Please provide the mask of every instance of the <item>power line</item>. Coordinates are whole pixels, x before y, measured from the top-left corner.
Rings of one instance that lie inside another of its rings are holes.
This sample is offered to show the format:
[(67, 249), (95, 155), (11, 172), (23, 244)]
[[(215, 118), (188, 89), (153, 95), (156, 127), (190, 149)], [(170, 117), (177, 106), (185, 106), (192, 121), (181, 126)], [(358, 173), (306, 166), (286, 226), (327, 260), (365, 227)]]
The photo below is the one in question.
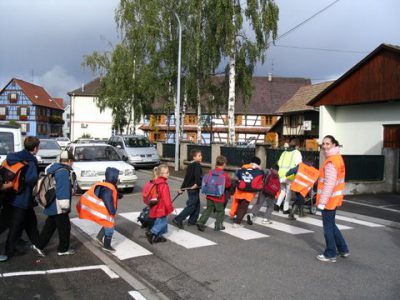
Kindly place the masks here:
[(336, 49), (321, 48), (305, 47), (295, 46), (285, 45), (272, 45), (270, 46), (284, 48), (298, 49), (311, 50), (320, 51), (335, 52), (346, 53), (350, 53), (365, 54), (369, 52), (365, 51), (352, 50)]

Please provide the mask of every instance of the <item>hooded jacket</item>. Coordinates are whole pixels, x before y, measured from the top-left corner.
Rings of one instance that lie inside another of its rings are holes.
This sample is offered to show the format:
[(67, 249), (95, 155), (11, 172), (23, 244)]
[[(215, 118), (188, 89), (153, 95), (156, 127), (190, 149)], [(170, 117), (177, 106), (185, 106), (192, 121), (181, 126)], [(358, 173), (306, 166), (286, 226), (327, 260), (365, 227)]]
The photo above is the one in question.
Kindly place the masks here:
[(172, 202), (171, 200), (169, 187), (167, 183), (167, 179), (163, 177), (157, 177), (159, 178), (155, 179), (155, 184), (157, 185), (158, 191), (158, 199), (159, 199), (158, 203), (150, 208), (150, 212), (149, 214), (150, 218), (161, 218), (166, 216), (170, 214), (173, 210)]
[[(111, 215), (115, 215), (117, 210), (117, 206), (114, 206), (113, 195), (112, 190), (106, 187), (102, 186), (97, 186), (99, 187), (96, 187), (94, 192), (96, 196), (102, 199), (108, 211)], [(106, 170), (105, 177), (105, 182), (112, 183), (110, 184), (116, 185), (118, 181), (119, 171), (118, 169), (110, 167), (109, 166)]]
[(49, 216), (57, 215), (70, 212), (71, 208), (72, 186), (70, 178), (71, 167), (60, 163), (54, 163), (47, 167), (45, 173), (48, 174), (54, 174), (56, 190), (56, 200), (51, 203), (50, 206), (44, 209), (44, 213)]
[(30, 152), (26, 150), (23, 150), (18, 152), (10, 153), (7, 155), (6, 159), (9, 165), (13, 165), (19, 162), (26, 162), (27, 166), (22, 169), (21, 175), (24, 179), (24, 187), (22, 191), (18, 194), (14, 194), (10, 202), (12, 206), (24, 209), (32, 208), (35, 204), (32, 192), (38, 180), (38, 176), (39, 172), (38, 163), (36, 157)]

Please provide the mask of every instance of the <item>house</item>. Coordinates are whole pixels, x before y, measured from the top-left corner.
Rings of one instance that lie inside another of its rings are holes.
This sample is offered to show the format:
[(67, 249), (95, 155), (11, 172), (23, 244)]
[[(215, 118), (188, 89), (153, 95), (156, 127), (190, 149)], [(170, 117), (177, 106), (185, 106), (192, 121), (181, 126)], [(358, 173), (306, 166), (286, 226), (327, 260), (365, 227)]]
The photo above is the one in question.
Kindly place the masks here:
[(306, 104), (327, 87), (332, 84), (333, 81), (329, 81), (300, 87), (296, 93), (275, 112), (277, 114), (282, 116), (276, 124), (271, 128), (270, 133), (274, 132), (278, 134), (279, 138), (279, 144), (281, 145), (292, 140), (297, 140), (301, 148), (305, 148), (307, 150), (318, 150), (319, 124), (319, 110), (315, 107)]
[(71, 114), (70, 110), (71, 106), (69, 105), (67, 105), (64, 109), (63, 118), (64, 122), (63, 129), (63, 136), (66, 137), (70, 138), (70, 132), (71, 120), (70, 116)]
[[(235, 107), (235, 127), (236, 141), (241, 142), (252, 141), (261, 143), (270, 142), (267, 134), (270, 128), (278, 121), (279, 117), (275, 112), (282, 104), (292, 97), (295, 92), (300, 88), (311, 84), (310, 79), (296, 78), (274, 77), (270, 76), (268, 77), (252, 77), (253, 93), (248, 105), (245, 105), (241, 100), (237, 99)], [(228, 119), (226, 107), (222, 107), (218, 113), (204, 101), (202, 104), (202, 115), (199, 121), (195, 108), (190, 107), (186, 109), (183, 121), (183, 129), (182, 136), (183, 140), (192, 141), (197, 141), (197, 131), (199, 125), (202, 130), (202, 135), (201, 139), (202, 143), (219, 142), (226, 143), (228, 135)], [(173, 111), (168, 112), (163, 106), (154, 104), (153, 107), (153, 113), (145, 117), (144, 124), (140, 127), (147, 135), (151, 141), (161, 141), (174, 142), (175, 125)]]
[(382, 44), (373, 51), (328, 87), (312, 99), (308, 104), (319, 108), (319, 138), (329, 134), (335, 136), (342, 146), (342, 153), (350, 157), (356, 158), (361, 162), (351, 171), (366, 174), (373, 172), (381, 169), (383, 176), (375, 176), (381, 183), (372, 185), (368, 188), (365, 184), (352, 187), (354, 192), (372, 191), (374, 192), (399, 190), (400, 184), (399, 177), (400, 159), (399, 154), (400, 142), (400, 47), (386, 44)]
[(21, 131), (23, 135), (30, 135), (37, 136), (41, 138), (54, 137), (62, 136), (62, 131), (63, 121), (62, 117), (63, 111), (63, 101), (58, 98), (52, 98), (43, 87), (15, 78), (12, 78), (0, 92), (0, 123), (17, 122), (21, 127)]
[(70, 112), (71, 124), (70, 139), (73, 141), (85, 135), (95, 138), (109, 138), (112, 134), (113, 120), (111, 108), (105, 108), (102, 112), (96, 103), (100, 84), (100, 78), (97, 78), (86, 84), (83, 84), (81, 88), (76, 89), (68, 93), (70, 97)]

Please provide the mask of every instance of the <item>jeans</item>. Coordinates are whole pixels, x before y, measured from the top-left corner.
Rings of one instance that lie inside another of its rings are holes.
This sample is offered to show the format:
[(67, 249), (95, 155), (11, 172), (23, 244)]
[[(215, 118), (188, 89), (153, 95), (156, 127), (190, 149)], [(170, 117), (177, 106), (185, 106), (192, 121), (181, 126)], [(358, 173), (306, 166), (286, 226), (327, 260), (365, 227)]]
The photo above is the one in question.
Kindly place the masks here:
[(150, 231), (155, 235), (158, 236), (160, 236), (168, 232), (168, 220), (166, 215), (165, 217), (157, 218), (156, 219), (153, 226)]
[(59, 242), (58, 248), (58, 252), (64, 252), (68, 251), (70, 243), (70, 234), (71, 226), (69, 216), (69, 214), (58, 214), (60, 215), (49, 216), (46, 220), (45, 224), (40, 234), (39, 240), (39, 244), (38, 249), (44, 249), (50, 240), (56, 229), (58, 230)]
[(259, 192), (259, 194), (256, 202), (253, 206), (251, 210), (251, 212), (253, 215), (257, 215), (258, 212), (263, 205), (265, 202), (266, 204), (266, 210), (264, 216), (266, 219), (271, 220), (274, 207), (275, 200), (273, 197), (267, 196), (264, 195), (263, 192)]
[(196, 224), (200, 211), (200, 202), (199, 189), (194, 189), (196, 190), (188, 190), (188, 199), (186, 203), (186, 206), (182, 212), (177, 216), (176, 215), (175, 221), (178, 223), (182, 223), (189, 215), (188, 223), (193, 225)]
[(107, 237), (112, 237), (114, 232), (114, 227), (103, 227), (104, 231), (104, 235)]
[(326, 243), (326, 248), (324, 252), (324, 256), (328, 258), (332, 258), (337, 256), (336, 248), (339, 253), (344, 253), (349, 252), (348, 247), (340, 231), (336, 225), (335, 220), (336, 210), (326, 210), (326, 209), (322, 211), (322, 216), (324, 235)]
[(216, 216), (216, 221), (215, 226), (217, 227), (222, 225), (224, 218), (225, 213), (224, 210), (224, 203), (222, 202), (216, 202), (211, 200), (207, 200), (207, 207), (205, 211), (203, 213), (198, 222), (200, 224), (205, 225), (207, 222), (211, 214), (214, 210), (215, 208)]

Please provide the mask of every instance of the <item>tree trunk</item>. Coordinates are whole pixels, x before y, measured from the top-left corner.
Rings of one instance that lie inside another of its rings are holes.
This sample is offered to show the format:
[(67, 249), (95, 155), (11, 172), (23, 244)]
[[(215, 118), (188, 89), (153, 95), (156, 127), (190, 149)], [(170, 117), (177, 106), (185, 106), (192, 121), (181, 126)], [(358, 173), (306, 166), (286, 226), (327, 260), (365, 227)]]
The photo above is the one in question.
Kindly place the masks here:
[[(185, 88), (185, 90), (183, 100), (181, 113), (180, 132), (180, 136), (182, 140), (184, 136), (185, 115), (187, 103), (187, 92)], [(187, 140), (187, 137), (186, 138)]]
[(228, 143), (230, 144), (234, 144), (235, 142), (235, 70), (235, 56), (234, 51), (231, 56), (229, 58), (229, 85), (228, 106)]
[(201, 119), (202, 111), (201, 113), (200, 92), (200, 83), (198, 79), (196, 81), (197, 94), (196, 92), (197, 108), (197, 143), (200, 144), (201, 144), (202, 140), (202, 135), (201, 137), (202, 132), (201, 123)]

